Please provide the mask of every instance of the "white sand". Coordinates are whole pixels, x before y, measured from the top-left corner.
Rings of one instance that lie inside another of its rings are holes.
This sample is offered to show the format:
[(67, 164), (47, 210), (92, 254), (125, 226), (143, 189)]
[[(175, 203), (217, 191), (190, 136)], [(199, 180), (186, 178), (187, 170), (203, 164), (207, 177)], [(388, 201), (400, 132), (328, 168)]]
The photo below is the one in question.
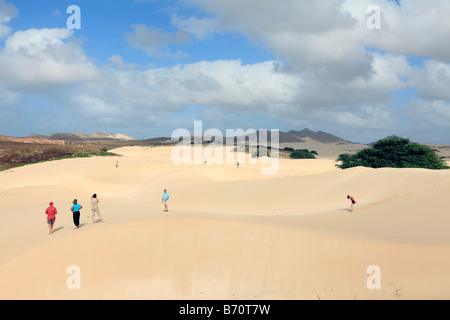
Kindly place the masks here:
[[(174, 165), (171, 160), (171, 147), (142, 148), (129, 147), (116, 150), (122, 157), (100, 157), (84, 159), (70, 159), (27, 166), (0, 173), (0, 199), (2, 224), (0, 228), (0, 299), (320, 299), (450, 299), (450, 216), (449, 211), (450, 171), (433, 171), (418, 169), (374, 169), (360, 168), (339, 171), (332, 160), (280, 160), (280, 170), (276, 176), (261, 176), (260, 165), (249, 165), (242, 162), (239, 170), (233, 165)], [(105, 224), (92, 224), (89, 199), (94, 192), (98, 194)], [(381, 268), (381, 290), (369, 290), (366, 283), (370, 275), (365, 272), (372, 264)], [(71, 275), (65, 271), (72, 265), (80, 266), (81, 290), (69, 290), (65, 283)], [(58, 210), (54, 234), (49, 236), (44, 211), (52, 200)], [(81, 212), (81, 230), (73, 230), (72, 214), (69, 209), (75, 197), (84, 207)], [(170, 194), (169, 213), (164, 213), (161, 198), (164, 187)], [(358, 202), (353, 213), (349, 212), (348, 194), (353, 195)]]

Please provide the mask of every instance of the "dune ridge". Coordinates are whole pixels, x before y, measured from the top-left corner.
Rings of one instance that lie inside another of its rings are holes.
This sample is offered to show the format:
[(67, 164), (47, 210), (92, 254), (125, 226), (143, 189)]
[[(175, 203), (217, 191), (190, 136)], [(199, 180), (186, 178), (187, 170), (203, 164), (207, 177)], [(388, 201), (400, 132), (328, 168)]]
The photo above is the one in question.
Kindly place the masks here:
[[(306, 160), (281, 159), (278, 175), (260, 176), (261, 164), (253, 165), (242, 163), (238, 170), (233, 164), (174, 165), (171, 160), (171, 147), (126, 147), (112, 151), (123, 156), (115, 159), (98, 157), (42, 163), (0, 172), (0, 202), (3, 208), (0, 215), (6, 223), (0, 225), (0, 278), (2, 299), (81, 299), (326, 299), (446, 299), (450, 297), (450, 238), (447, 194), (450, 190), (450, 171), (434, 171), (418, 169), (381, 169), (355, 168), (347, 170), (336, 169), (333, 159)], [(365, 270), (371, 265), (378, 265), (382, 271), (382, 289), (369, 291), (365, 281), (370, 275)], [(71, 265), (79, 265), (83, 284), (80, 290), (68, 290), (66, 268)], [(92, 224), (89, 198), (94, 193), (98, 193), (105, 224)], [(49, 201), (53, 201), (58, 210), (54, 235), (48, 236), (44, 211)], [(74, 232), (69, 209), (74, 197), (84, 206), (80, 230)], [(168, 214), (163, 213), (161, 202), (162, 188), (167, 188), (171, 196)], [(355, 212), (349, 212), (349, 204), (345, 198), (348, 193), (354, 195), (358, 201)]]

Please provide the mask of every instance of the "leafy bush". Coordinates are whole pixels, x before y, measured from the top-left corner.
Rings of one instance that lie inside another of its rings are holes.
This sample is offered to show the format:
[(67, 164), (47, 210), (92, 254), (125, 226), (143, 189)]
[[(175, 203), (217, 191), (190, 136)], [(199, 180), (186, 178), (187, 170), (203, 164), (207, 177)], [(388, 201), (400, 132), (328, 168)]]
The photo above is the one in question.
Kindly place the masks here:
[(444, 161), (436, 154), (435, 150), (423, 145), (416, 143), (411, 143), (409, 139), (397, 138), (392, 138), (377, 141), (371, 148), (367, 148), (360, 151), (353, 155), (343, 154), (338, 157), (337, 161), (342, 162), (336, 166), (343, 169), (360, 166), (375, 168), (389, 167), (396, 168), (409, 168), (444, 169), (449, 169), (450, 167), (446, 166)]
[(315, 156), (309, 152), (309, 151), (305, 149), (300, 149), (302, 150), (297, 150), (293, 151), (290, 155), (290, 158), (295, 159), (315, 159)]

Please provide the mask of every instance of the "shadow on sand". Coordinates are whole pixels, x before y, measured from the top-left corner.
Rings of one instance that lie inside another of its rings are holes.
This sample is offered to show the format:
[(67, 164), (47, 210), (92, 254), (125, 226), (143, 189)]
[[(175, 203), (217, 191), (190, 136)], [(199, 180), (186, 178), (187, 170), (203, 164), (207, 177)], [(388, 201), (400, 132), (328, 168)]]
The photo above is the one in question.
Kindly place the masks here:
[(62, 226), (60, 227), (58, 227), (52, 230), (52, 233), (58, 232), (59, 231), (65, 228)]

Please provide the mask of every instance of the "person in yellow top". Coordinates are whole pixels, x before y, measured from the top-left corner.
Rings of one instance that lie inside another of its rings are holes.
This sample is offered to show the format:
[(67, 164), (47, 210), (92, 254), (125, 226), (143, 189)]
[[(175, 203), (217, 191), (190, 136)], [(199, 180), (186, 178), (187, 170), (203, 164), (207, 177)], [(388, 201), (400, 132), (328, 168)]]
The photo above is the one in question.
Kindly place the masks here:
[(99, 201), (97, 194), (95, 194), (91, 197), (92, 213), (92, 220), (94, 224), (96, 223), (95, 218), (96, 213), (99, 217), (101, 222), (103, 223), (104, 221), (100, 213), (100, 210), (98, 205)]

